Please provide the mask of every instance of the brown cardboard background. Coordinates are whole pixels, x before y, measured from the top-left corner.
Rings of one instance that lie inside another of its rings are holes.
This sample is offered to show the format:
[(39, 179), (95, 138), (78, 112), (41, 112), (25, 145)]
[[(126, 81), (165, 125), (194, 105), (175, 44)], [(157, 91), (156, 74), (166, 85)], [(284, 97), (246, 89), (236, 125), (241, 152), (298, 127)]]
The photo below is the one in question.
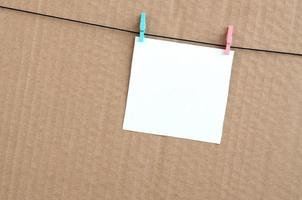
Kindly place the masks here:
[(222, 142), (218, 145), (179, 139), (122, 131), (121, 129), (129, 77), (134, 35), (105, 29), (4, 10), (0, 14), (0, 154), (0, 199), (174, 199), (293, 199), (297, 200), (302, 198), (302, 146), (301, 142), (302, 118), (302, 79), (302, 57), (240, 50), (236, 51), (233, 67), (229, 98)]
[(302, 54), (302, 15), (300, 14), (302, 9), (302, 0), (279, 0), (275, 1), (269, 0), (221, 0), (217, 1), (209, 0), (163, 0), (144, 1), (134, 0), (128, 1), (106, 0), (97, 1), (95, 0), (74, 0), (70, 1), (54, 0), (45, 0), (41, 1), (37, 0), (22, 1), (16, 0), (0, 0), (0, 5), (12, 7), (63, 17), (95, 23), (126, 29), (134, 31), (138, 31), (138, 16), (141, 11), (147, 12), (147, 33), (199, 41), (221, 44), (225, 44), (226, 25), (233, 24), (235, 28), (235, 36), (234, 45), (242, 47), (256, 48), (298, 53)]

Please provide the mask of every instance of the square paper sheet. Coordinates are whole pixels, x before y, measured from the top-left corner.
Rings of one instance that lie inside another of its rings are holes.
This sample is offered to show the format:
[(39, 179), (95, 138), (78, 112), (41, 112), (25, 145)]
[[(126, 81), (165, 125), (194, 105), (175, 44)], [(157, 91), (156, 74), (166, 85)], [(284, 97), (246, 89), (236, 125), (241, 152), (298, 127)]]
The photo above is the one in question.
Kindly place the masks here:
[(195, 140), (216, 143), (220, 143), (222, 135), (224, 117), (226, 108), (231, 71), (234, 53), (232, 50), (229, 55), (225, 55), (222, 49), (213, 48), (153, 39), (145, 38), (144, 42), (139, 42), (136, 36), (132, 63), (127, 102), (124, 120), (123, 129), (133, 131), (162, 135)]

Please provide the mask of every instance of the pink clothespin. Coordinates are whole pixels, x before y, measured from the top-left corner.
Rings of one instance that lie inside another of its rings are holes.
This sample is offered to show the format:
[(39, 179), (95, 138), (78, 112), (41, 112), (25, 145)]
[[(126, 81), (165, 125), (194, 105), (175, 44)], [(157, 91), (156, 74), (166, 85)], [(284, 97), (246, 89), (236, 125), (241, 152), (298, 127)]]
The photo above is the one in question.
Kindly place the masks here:
[(232, 44), (233, 28), (233, 27), (234, 26), (230, 25), (229, 24), (226, 38), (226, 48), (224, 52), (224, 53), (228, 55), (230, 51), (230, 48)]

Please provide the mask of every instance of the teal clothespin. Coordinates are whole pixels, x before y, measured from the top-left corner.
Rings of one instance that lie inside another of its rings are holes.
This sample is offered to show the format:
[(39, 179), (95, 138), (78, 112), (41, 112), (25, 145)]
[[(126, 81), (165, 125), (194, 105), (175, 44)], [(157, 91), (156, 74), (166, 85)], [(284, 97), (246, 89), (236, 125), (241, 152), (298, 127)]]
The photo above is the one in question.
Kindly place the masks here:
[(144, 41), (144, 36), (146, 28), (146, 16), (144, 12), (142, 12), (140, 16), (140, 30), (139, 41), (142, 42)]

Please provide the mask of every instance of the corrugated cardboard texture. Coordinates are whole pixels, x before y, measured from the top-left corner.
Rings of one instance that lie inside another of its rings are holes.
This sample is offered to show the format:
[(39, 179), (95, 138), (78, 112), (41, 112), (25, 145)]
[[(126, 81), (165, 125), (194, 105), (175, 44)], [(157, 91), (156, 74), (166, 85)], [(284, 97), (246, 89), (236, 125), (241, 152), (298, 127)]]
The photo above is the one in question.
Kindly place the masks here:
[(235, 36), (234, 45), (244, 47), (255, 48), (302, 53), (302, 0), (280, 0), (276, 1), (268, 0), (254, 0), (250, 1), (242, 0), (222, 0), (218, 1), (208, 0), (164, 0), (143, 1), (137, 0), (128, 1), (96, 0), (74, 0), (70, 1), (54, 0), (46, 0), (42, 1), (38, 0), (25, 1), (15, 0), (0, 0), (0, 5), (12, 7), (63, 17), (101, 24), (134, 31), (138, 31), (138, 17), (140, 12), (145, 11), (147, 14), (147, 32), (149, 33), (192, 40), (224, 44), (227, 25), (232, 24), (235, 26)]
[[(122, 131), (122, 126), (130, 69), (134, 35), (100, 28), (0, 9), (0, 186), (0, 199), (7, 200), (26, 199), (30, 200), (53, 199), (73, 200), (78, 199), (161, 199), (172, 200), (195, 199), (226, 200), (285, 199), (298, 200), (302, 199), (302, 106), (302, 57), (237, 50), (234, 61), (230, 91), (222, 141), (221, 145)], [(200, 34), (211, 36), (210, 32)]]

